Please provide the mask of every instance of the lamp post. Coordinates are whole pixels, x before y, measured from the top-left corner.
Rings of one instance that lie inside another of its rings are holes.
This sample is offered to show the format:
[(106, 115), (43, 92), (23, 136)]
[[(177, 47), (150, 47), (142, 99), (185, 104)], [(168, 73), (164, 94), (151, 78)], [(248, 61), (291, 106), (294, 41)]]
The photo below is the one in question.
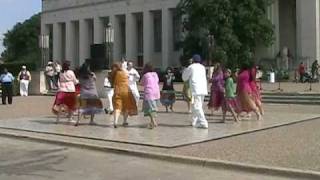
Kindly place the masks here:
[(47, 63), (49, 60), (49, 45), (50, 47), (49, 42), (49, 35), (45, 35), (43, 34), (39, 36), (39, 46), (41, 50), (41, 67), (45, 67)]
[(215, 38), (214, 40), (214, 35), (212, 35), (209, 31), (208, 34), (208, 61), (211, 61), (207, 63), (210, 63), (210, 65), (212, 60), (211, 55), (211, 50), (212, 50), (214, 46), (214, 42)]
[(105, 34), (106, 51), (107, 55), (107, 68), (110, 68), (110, 64), (112, 60), (112, 48), (114, 40), (114, 29), (112, 28), (112, 24), (110, 23), (108, 23), (106, 27)]

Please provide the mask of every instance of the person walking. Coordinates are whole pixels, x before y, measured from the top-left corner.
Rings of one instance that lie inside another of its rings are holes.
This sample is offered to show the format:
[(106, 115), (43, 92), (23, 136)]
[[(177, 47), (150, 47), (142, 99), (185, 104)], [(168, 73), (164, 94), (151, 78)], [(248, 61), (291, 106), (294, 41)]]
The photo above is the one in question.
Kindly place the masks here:
[[(190, 83), (191, 82), (187, 81), (183, 83), (183, 96), (185, 101), (186, 101), (188, 109), (188, 113), (192, 113), (191, 109), (192, 99), (192, 95), (190, 87)], [(192, 61), (194, 60), (190, 59), (189, 58), (187, 67), (189, 66), (194, 62)], [(181, 72), (183, 73), (186, 68)]]
[(129, 79), (129, 86), (132, 93), (135, 98), (137, 105), (138, 106), (140, 98), (139, 90), (138, 89), (137, 82), (139, 82), (140, 78), (140, 76), (137, 70), (134, 68), (133, 63), (134, 62), (130, 61), (128, 63), (128, 68), (127, 68)]
[(159, 78), (157, 74), (154, 70), (151, 64), (146, 64), (143, 71), (143, 76), (141, 82), (144, 88), (144, 93), (143, 108), (144, 116), (146, 116), (150, 117), (150, 121), (149, 128), (152, 129), (156, 127), (157, 127), (156, 116), (157, 108), (157, 104), (160, 98)]
[(55, 89), (55, 85), (54, 81), (55, 83), (54, 77), (55, 73), (53, 65), (53, 62), (51, 61), (49, 61), (45, 69), (46, 81), (48, 86), (48, 90), (52, 90)]
[(22, 66), (22, 68), (18, 75), (18, 80), (20, 84), (20, 96), (28, 96), (28, 90), (29, 84), (31, 81), (31, 75), (29, 71), (27, 71), (27, 67), (26, 66)]
[(2, 104), (5, 105), (7, 104), (7, 98), (8, 100), (8, 104), (10, 104), (10, 106), (13, 102), (13, 85), (14, 79), (13, 75), (10, 72), (9, 73), (7, 68), (4, 68), (4, 72), (3, 73), (0, 77), (0, 81), (2, 89)]
[(223, 102), (224, 96), (224, 76), (220, 63), (217, 63), (215, 66), (213, 76), (212, 74), (211, 83), (212, 83), (211, 88), (210, 101), (209, 99), (208, 108), (212, 111), (212, 115), (214, 111), (218, 111), (221, 107)]
[(194, 55), (192, 59), (194, 63), (189, 66), (183, 73), (182, 77), (184, 82), (190, 81), (189, 82), (192, 94), (193, 101), (192, 102), (192, 126), (197, 128), (201, 128), (208, 129), (208, 121), (207, 121), (204, 113), (203, 106), (204, 100), (206, 95), (208, 95), (207, 84), (206, 71), (205, 67), (201, 64), (201, 56), (199, 55)]
[(125, 69), (121, 68), (121, 65), (115, 63), (112, 67), (112, 85), (114, 88), (113, 104), (114, 108), (114, 128), (118, 128), (118, 120), (121, 114), (123, 114), (124, 118), (123, 126), (127, 126), (129, 125), (127, 121), (129, 116), (133, 116), (138, 114), (138, 112), (136, 102), (132, 93), (129, 87), (129, 82), (128, 75)]
[(223, 122), (225, 122), (227, 112), (230, 112), (232, 115), (235, 121), (238, 122), (239, 120), (238, 116), (236, 115), (241, 112), (240, 111), (239, 104), (236, 97), (236, 91), (234, 82), (232, 76), (232, 71), (229, 69), (227, 69), (225, 73), (225, 95), (222, 107), (223, 115)]
[(114, 110), (113, 106), (112, 99), (114, 95), (114, 90), (112, 86), (111, 82), (109, 78), (109, 73), (107, 73), (105, 78), (104, 81), (104, 86), (107, 99), (107, 104), (105, 109), (105, 113), (108, 114), (112, 114)]
[(312, 64), (311, 70), (312, 76), (312, 80), (314, 81), (318, 81), (318, 73), (319, 67), (318, 60), (315, 60)]
[(163, 87), (161, 93), (161, 97), (160, 102), (161, 100), (162, 105), (166, 107), (166, 112), (168, 112), (169, 107), (172, 113), (174, 111), (173, 106), (175, 102), (176, 99), (174, 87), (173, 83), (175, 79), (175, 76), (171, 67), (168, 67), (166, 71), (165, 78), (164, 77)]
[(95, 125), (94, 120), (95, 114), (98, 114), (103, 112), (103, 105), (98, 95), (98, 92), (96, 86), (96, 77), (95, 73), (91, 71), (90, 66), (86, 63), (84, 63), (81, 67), (79, 73), (80, 93), (79, 115), (79, 116), (76, 125), (78, 125), (81, 116), (80, 115), (90, 115), (90, 125)]
[(298, 70), (300, 77), (300, 82), (303, 83), (305, 82), (304, 77), (305, 77), (306, 69), (305, 71), (305, 66), (303, 62), (301, 62), (298, 68)]
[(68, 114), (67, 116), (69, 121), (73, 120), (72, 119), (73, 111), (75, 111), (76, 107), (76, 92), (75, 85), (79, 83), (78, 79), (76, 78), (75, 73), (71, 70), (70, 69), (70, 63), (69, 61), (65, 61), (62, 66), (62, 70), (60, 74), (59, 79), (58, 85), (59, 85), (58, 91), (56, 95), (56, 99), (52, 111), (57, 115), (56, 122), (57, 123), (59, 123), (61, 114), (62, 114), (63, 110), (67, 112)]
[(241, 110), (239, 111), (249, 113), (254, 111), (257, 116), (257, 120), (262, 120), (262, 116), (256, 104), (253, 93), (254, 93), (251, 87), (251, 81), (253, 80), (252, 73), (251, 71), (252, 67), (248, 62), (244, 62), (241, 66), (242, 66), (237, 78), (237, 95), (239, 102), (239, 103)]

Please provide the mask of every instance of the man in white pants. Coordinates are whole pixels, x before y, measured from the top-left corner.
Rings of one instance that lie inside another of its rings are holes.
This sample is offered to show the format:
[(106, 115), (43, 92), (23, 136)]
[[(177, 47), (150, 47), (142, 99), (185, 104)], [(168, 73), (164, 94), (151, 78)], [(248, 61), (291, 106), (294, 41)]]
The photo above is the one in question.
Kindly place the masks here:
[(129, 61), (128, 63), (127, 72), (128, 70), (129, 82), (129, 87), (132, 92), (137, 104), (138, 107), (138, 103), (140, 99), (139, 89), (138, 91), (137, 83), (140, 79), (140, 76), (138, 72), (133, 66), (133, 62)]
[(22, 66), (22, 68), (18, 76), (18, 80), (20, 83), (20, 95), (23, 96), (28, 96), (28, 90), (29, 84), (31, 80), (31, 75), (29, 71), (28, 72), (26, 66)]
[(193, 99), (192, 102), (192, 126), (198, 128), (208, 129), (208, 121), (207, 121), (204, 113), (203, 106), (204, 100), (206, 95), (208, 95), (207, 84), (206, 71), (205, 67), (201, 64), (201, 59), (200, 55), (194, 55), (192, 59), (193, 59), (193, 64), (192, 64), (184, 71), (182, 77), (184, 82), (189, 81)]

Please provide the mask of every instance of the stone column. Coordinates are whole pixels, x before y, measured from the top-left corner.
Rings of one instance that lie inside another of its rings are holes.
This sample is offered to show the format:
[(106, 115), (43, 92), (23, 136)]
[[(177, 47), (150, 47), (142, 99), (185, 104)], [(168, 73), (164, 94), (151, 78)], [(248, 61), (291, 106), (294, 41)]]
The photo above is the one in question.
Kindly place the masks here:
[(75, 53), (75, 28), (74, 24), (70, 21), (68, 22), (66, 22), (66, 60), (71, 61), (71, 65), (73, 69), (77, 63), (74, 61), (76, 61), (74, 51)]
[(320, 43), (319, 38), (319, 0), (296, 0), (297, 10), (297, 48), (298, 60), (303, 61), (309, 66), (311, 66), (312, 61), (316, 59), (319, 59), (319, 48)]
[(147, 63), (151, 61), (152, 60), (153, 44), (153, 23), (152, 13), (149, 11), (144, 11), (143, 14), (143, 57), (144, 63)]
[(135, 16), (131, 13), (127, 13), (126, 16), (126, 55), (127, 59), (136, 61), (137, 57), (137, 24)]
[(162, 67), (164, 68), (168, 67), (169, 63), (170, 52), (172, 51), (172, 28), (173, 24), (172, 17), (172, 13), (169, 9), (165, 8), (163, 8), (162, 11)]
[(83, 19), (79, 21), (79, 55), (80, 53), (79, 61), (80, 67), (85, 61), (85, 60), (89, 58), (90, 57), (90, 53), (89, 36), (89, 29), (88, 24), (86, 20)]
[(113, 15), (109, 16), (109, 21), (111, 24), (114, 31), (114, 35), (113, 52), (113, 61), (109, 63), (112, 64), (116, 62), (121, 60), (121, 45), (120, 26), (119, 22), (118, 17), (115, 16), (117, 15)]
[(279, 0), (274, 0), (274, 2), (268, 9), (268, 17), (271, 19), (272, 23), (275, 27), (275, 42), (269, 50), (270, 51), (269, 54), (270, 57), (274, 57), (280, 50), (280, 38), (279, 15)]
[(53, 26), (53, 60), (56, 61), (61, 61), (62, 56), (62, 52), (61, 47), (62, 47), (61, 40), (62, 39), (61, 26), (59, 23), (54, 23)]
[(100, 44), (104, 43), (105, 39), (104, 41), (104, 27), (103, 20), (99, 17), (95, 17), (94, 20), (94, 44)]

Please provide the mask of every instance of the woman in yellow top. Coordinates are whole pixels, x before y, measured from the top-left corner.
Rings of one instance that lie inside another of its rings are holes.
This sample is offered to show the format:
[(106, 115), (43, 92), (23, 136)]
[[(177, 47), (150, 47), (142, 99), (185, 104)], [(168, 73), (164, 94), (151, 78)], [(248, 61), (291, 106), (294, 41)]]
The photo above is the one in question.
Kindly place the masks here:
[(122, 114), (124, 118), (123, 126), (128, 126), (128, 124), (127, 120), (129, 116), (133, 116), (138, 114), (138, 112), (136, 102), (132, 93), (129, 87), (129, 81), (127, 72), (123, 70), (119, 64), (114, 64), (112, 67), (112, 73), (111, 82), (114, 89), (113, 103), (114, 109), (114, 128), (117, 128), (119, 116)]

